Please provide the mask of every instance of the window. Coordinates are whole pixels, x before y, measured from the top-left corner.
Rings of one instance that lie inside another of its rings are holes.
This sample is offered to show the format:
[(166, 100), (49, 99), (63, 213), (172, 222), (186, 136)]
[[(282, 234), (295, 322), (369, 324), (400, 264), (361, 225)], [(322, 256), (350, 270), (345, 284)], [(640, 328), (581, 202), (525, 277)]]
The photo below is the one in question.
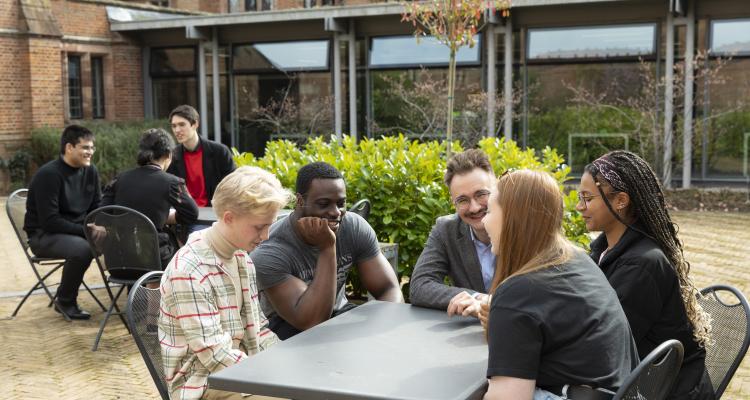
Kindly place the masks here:
[(91, 57), (92, 91), (92, 114), (93, 118), (105, 118), (104, 86), (103, 57)]
[(157, 76), (170, 77), (176, 75), (195, 75), (196, 67), (196, 53), (194, 47), (186, 47), (184, 48), (163, 48), (153, 49), (151, 55), (150, 69), (152, 76)]
[(176, 48), (152, 48), (149, 68), (152, 81), (154, 115), (158, 118), (166, 118), (171, 110), (179, 104), (198, 104), (198, 93), (196, 74), (196, 49), (192, 47), (180, 47)]
[(750, 19), (738, 19), (734, 20), (717, 20), (711, 21), (711, 31), (710, 50), (713, 55), (750, 55)]
[(655, 54), (656, 24), (639, 24), (633, 25), (590, 27), (530, 29), (528, 35), (528, 60), (581, 59), (625, 57), (636, 57)]
[(69, 114), (71, 119), (79, 119), (83, 118), (83, 116), (81, 74), (81, 60), (80, 56), (68, 55), (68, 92)]
[(328, 70), (328, 51), (329, 41), (325, 40), (316, 41), (281, 42), (269, 43), (262, 43), (250, 45), (243, 45), (234, 47), (233, 69), (241, 71), (271, 71), (275, 70), (288, 72), (293, 71), (299, 71)]
[[(370, 53), (369, 66), (374, 67), (381, 67), (428, 66), (432, 65), (441, 66), (447, 65), (449, 61), (449, 48), (431, 36), (420, 38), (419, 43), (413, 35), (405, 36), (381, 37), (373, 38)], [(457, 65), (478, 65), (480, 61), (480, 50), (481, 46), (477, 37), (476, 44), (472, 49), (467, 46), (461, 47), (456, 54)]]
[(169, 7), (169, 0), (151, 0), (150, 3), (155, 6), (165, 7)]
[(245, 0), (245, 11), (264, 11), (272, 9), (272, 0)]

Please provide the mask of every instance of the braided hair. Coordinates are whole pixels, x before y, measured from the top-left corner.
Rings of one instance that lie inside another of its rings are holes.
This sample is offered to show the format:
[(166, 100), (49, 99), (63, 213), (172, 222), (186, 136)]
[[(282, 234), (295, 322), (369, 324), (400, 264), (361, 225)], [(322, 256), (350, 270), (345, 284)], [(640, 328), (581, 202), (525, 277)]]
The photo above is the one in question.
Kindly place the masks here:
[[(694, 338), (699, 345), (704, 346), (709, 344), (711, 329), (710, 318), (697, 302), (699, 293), (689, 275), (690, 265), (684, 256), (683, 246), (677, 235), (678, 227), (672, 220), (667, 209), (663, 191), (656, 175), (648, 163), (636, 154), (627, 151), (617, 150), (608, 153), (585, 167), (585, 171), (591, 175), (605, 204), (614, 217), (626, 226), (652, 239), (664, 253), (675, 271), (679, 281), (681, 295), (688, 318), (692, 325)], [(602, 187), (610, 185), (612, 193), (623, 192), (628, 194), (631, 202), (630, 214), (644, 226), (642, 230), (625, 221), (613, 208)]]

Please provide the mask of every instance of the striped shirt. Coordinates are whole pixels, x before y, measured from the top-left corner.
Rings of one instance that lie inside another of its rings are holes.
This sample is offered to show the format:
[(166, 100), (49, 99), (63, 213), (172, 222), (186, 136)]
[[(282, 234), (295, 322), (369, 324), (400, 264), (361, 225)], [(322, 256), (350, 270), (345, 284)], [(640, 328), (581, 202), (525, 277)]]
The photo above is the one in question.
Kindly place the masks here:
[[(221, 370), (265, 349), (277, 341), (276, 335), (267, 328), (267, 321), (259, 306), (254, 264), (245, 251), (237, 250), (230, 262), (222, 262), (204, 238), (204, 231), (198, 231), (190, 236), (188, 243), (177, 252), (162, 275), (160, 311), (158, 331), (165, 377), (171, 399), (176, 400), (200, 399), (208, 387), (207, 380), (209, 374)], [(239, 270), (239, 283), (229, 272), (233, 267)], [(242, 297), (237, 297), (237, 290), (241, 291)], [(237, 303), (242, 298), (242, 304)]]

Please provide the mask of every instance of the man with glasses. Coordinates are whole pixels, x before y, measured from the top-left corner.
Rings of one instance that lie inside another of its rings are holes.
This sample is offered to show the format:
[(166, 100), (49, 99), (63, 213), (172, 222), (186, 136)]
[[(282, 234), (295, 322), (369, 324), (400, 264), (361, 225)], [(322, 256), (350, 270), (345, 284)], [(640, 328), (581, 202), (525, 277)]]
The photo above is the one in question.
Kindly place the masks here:
[(284, 340), (354, 307), (345, 297), (345, 284), (347, 275), (352, 266), (356, 264), (363, 286), (378, 300), (401, 302), (403, 300), (395, 273), (381, 252), (375, 232), (365, 220), (356, 213), (346, 213), (346, 187), (341, 173), (331, 165), (321, 162), (315, 162), (302, 167), (298, 173), (296, 183), (296, 203), (294, 212), (275, 223), (271, 228), (268, 240), (259, 245), (250, 255), (255, 265), (263, 310), (269, 319), (269, 327), (280, 339)]
[[(487, 155), (479, 149), (472, 149), (454, 155), (448, 162), (444, 178), (456, 210), (455, 214), (439, 217), (432, 229), (425, 247), (414, 268), (410, 283), (410, 299), (412, 304), (420, 306), (447, 310), (449, 315), (477, 316), (481, 302), (485, 300), (493, 280), (495, 269), (495, 257), (492, 253), (490, 239), (481, 220), (487, 213), (487, 204), (491, 188), (495, 181), (495, 177)], [(446, 276), (450, 279), (452, 285), (445, 284)]]
[(90, 314), (79, 307), (77, 301), (78, 289), (93, 258), (84, 233), (84, 221), (86, 214), (99, 207), (101, 195), (98, 172), (91, 162), (95, 150), (93, 133), (83, 126), (71, 125), (64, 129), (61, 139), (60, 157), (42, 166), (37, 172), (30, 183), (27, 201), (24, 228), (28, 235), (30, 248), (36, 257), (65, 258), (61, 280), (54, 303), (56, 311), (64, 314), (71, 319), (90, 319)]

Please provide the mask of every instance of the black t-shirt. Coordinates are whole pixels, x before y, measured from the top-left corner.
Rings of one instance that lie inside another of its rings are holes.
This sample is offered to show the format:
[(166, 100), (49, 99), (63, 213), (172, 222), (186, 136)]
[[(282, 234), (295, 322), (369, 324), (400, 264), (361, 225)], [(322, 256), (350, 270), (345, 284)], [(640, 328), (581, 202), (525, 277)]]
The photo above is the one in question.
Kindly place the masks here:
[(571, 260), (564, 264), (513, 277), (497, 288), (492, 299), (489, 323), (489, 354), (487, 375), (534, 379), (539, 387), (574, 384), (613, 389), (619, 387), (638, 363), (638, 355), (626, 318), (615, 293), (599, 269), (586, 254), (577, 250)]

